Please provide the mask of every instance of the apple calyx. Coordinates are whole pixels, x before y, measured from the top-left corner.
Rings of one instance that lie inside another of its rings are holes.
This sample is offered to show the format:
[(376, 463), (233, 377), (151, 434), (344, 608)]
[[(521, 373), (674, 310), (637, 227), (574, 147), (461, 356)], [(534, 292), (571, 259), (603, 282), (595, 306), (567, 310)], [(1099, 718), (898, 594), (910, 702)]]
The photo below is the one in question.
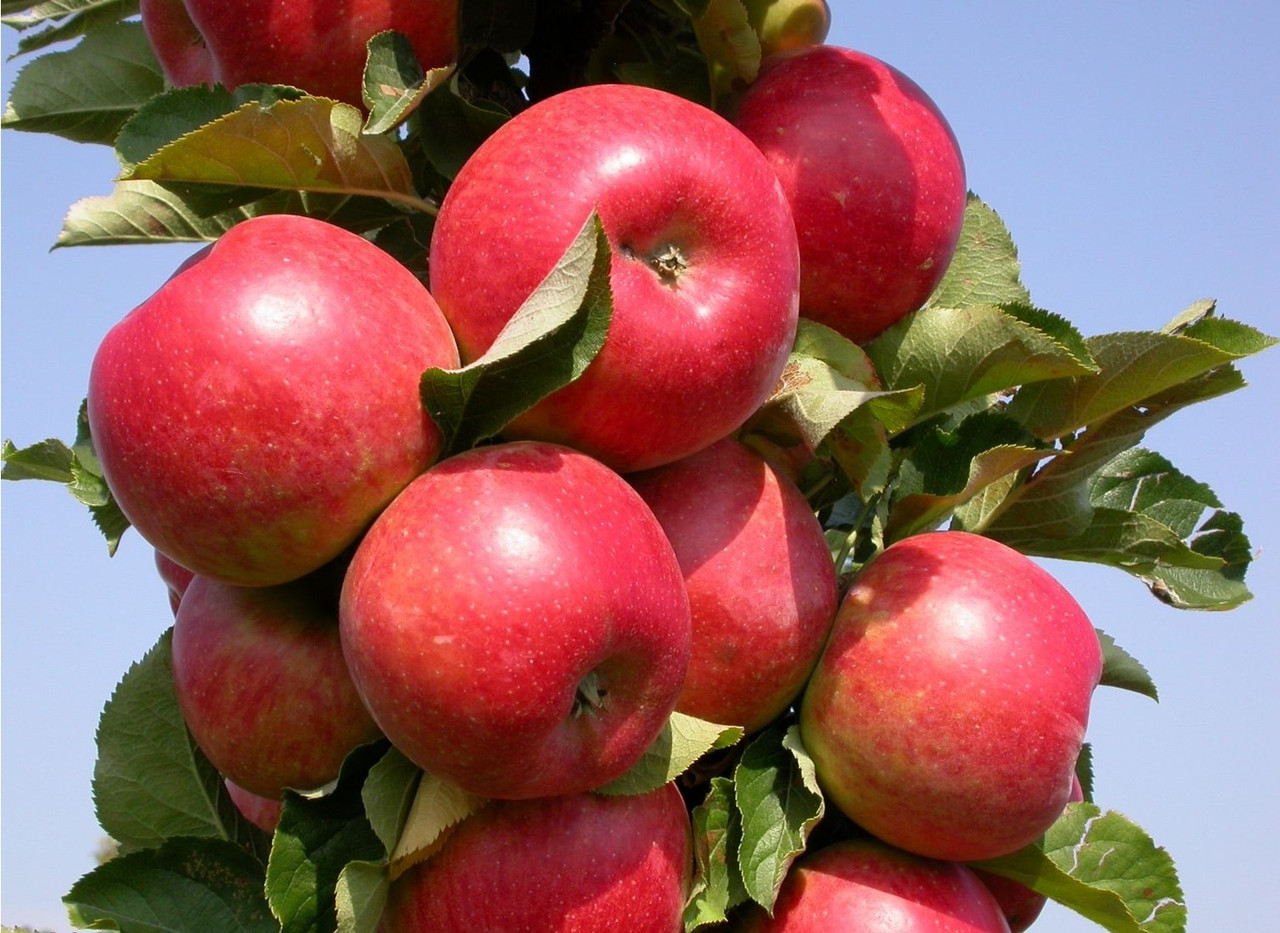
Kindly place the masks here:
[(620, 248), (626, 258), (642, 262), (651, 268), (665, 285), (674, 287), (688, 268), (689, 264), (682, 251), (676, 244), (667, 244), (648, 255), (640, 255), (631, 246), (623, 245)]
[(605, 708), (608, 692), (601, 688), (598, 676), (595, 671), (590, 671), (577, 686), (571, 717), (577, 718), (585, 714), (594, 714)]

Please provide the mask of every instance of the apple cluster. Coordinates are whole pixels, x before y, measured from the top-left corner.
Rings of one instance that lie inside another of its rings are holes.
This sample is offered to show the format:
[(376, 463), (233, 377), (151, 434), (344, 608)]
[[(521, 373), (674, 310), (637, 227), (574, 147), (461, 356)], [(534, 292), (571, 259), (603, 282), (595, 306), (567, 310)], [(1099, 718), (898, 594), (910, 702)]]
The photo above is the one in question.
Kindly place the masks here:
[[(1102, 658), (1095, 630), (1068, 592), (1028, 558), (990, 539), (958, 531), (918, 533), (890, 546), (843, 582), (820, 522), (792, 473), (748, 444), (741, 429), (775, 391), (803, 316), (861, 344), (922, 305), (946, 271), (960, 233), (967, 187), (958, 143), (934, 102), (903, 73), (865, 54), (824, 44), (830, 13), (820, 1), (746, 4), (766, 55), (757, 78), (718, 111), (665, 91), (628, 84), (585, 84), (539, 100), (501, 126), (468, 158), (438, 209), (423, 281), (369, 240), (317, 219), (276, 214), (244, 220), (189, 260), (106, 335), (93, 362), (86, 410), (97, 457), (118, 506), (152, 546), (175, 611), (172, 656), (175, 689), (189, 730), (249, 819), (270, 830), (286, 792), (325, 793), (352, 749), (384, 739), (421, 769), (487, 802), (392, 885), (381, 930), (679, 930), (690, 882), (692, 780), (628, 797), (592, 793), (635, 767), (676, 712), (756, 733), (777, 722), (794, 722), (844, 830), (795, 864), (772, 912), (745, 910), (731, 921), (741, 930), (1025, 929), (1037, 896), (991, 883), (961, 863), (1009, 854), (1037, 839), (1067, 806)], [(457, 50), (454, 4), (351, 3), (329, 18), (308, 4), (142, 0), (143, 23), (173, 84), (275, 82), (358, 104), (365, 41), (387, 28), (407, 34), (425, 67), (450, 62)], [(580, 376), (528, 407), (491, 440), (454, 451), (423, 405), (419, 380), (427, 369), (455, 370), (485, 357), (593, 215), (608, 239), (611, 313), (606, 341)], [(328, 57), (289, 53), (321, 44)]]

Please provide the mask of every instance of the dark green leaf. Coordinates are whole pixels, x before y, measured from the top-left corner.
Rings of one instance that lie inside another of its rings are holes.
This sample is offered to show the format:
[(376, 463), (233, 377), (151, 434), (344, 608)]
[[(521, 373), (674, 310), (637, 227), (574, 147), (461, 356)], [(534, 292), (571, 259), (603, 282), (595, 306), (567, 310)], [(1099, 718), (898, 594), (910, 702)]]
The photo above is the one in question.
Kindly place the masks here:
[(1157, 689), (1147, 669), (1135, 658), (1117, 644), (1112, 637), (1099, 630), (1098, 634), (1102, 648), (1104, 665), (1100, 685), (1115, 687), (1132, 691), (1148, 697), (1158, 702), (1159, 698)]
[(423, 102), (420, 112), (419, 142), (425, 155), (435, 170), (446, 179), (452, 180), (477, 147), (511, 117), (495, 104), (485, 101), (471, 102), (462, 95), (458, 76), (454, 75), (448, 82), (442, 83), (429, 93)]
[(455, 66), (450, 65), (424, 72), (407, 37), (398, 32), (388, 31), (372, 37), (368, 44), (368, 57), (364, 75), (363, 98), (369, 113), (364, 130), (368, 134), (385, 133), (402, 123), (422, 102), (432, 89), (446, 82), (453, 73)]
[(72, 924), (78, 928), (115, 929), (125, 933), (159, 933), (165, 931), (198, 931), (202, 933), (277, 933), (278, 929), (263, 896), (263, 864), (237, 845), (220, 840), (180, 838), (165, 842), (157, 848), (134, 852), (109, 860), (79, 880), (64, 899)]
[(742, 829), (738, 860), (745, 888), (751, 898), (765, 908), (771, 910), (781, 884), (793, 861), (804, 851), (809, 834), (824, 814), (824, 799), (818, 787), (813, 763), (799, 739), (798, 727), (793, 726), (785, 733), (775, 728), (763, 733), (747, 746), (734, 773), (735, 802), (741, 815)]
[(383, 862), (387, 852), (365, 816), (361, 787), (371, 767), (386, 755), (385, 742), (359, 748), (346, 758), (336, 789), (326, 795), (309, 799), (288, 791), (266, 869), (266, 893), (271, 912), (280, 923), (280, 933), (334, 933), (338, 926), (337, 895), (341, 874), (351, 862)]
[(97, 732), (98, 753), (92, 785), (96, 813), (102, 829), (125, 849), (144, 849), (157, 846), (172, 837), (197, 837), (228, 840), (266, 855), (266, 837), (243, 818), (227, 794), (223, 779), (197, 748), (186, 727), (174, 692), (170, 655), (171, 632), (166, 632), (149, 652), (127, 672), (103, 710)]
[(996, 212), (971, 192), (967, 201), (962, 229), (953, 258), (943, 278), (925, 306), (958, 308), (974, 305), (1030, 304), (1030, 296), (1020, 279), (1021, 267), (1016, 247), (1006, 227)]
[(458, 452), (498, 433), (509, 421), (547, 395), (577, 379), (603, 346), (613, 306), (609, 278), (611, 249), (598, 219), (593, 213), (555, 267), (511, 319), (486, 354), (458, 370), (430, 369), (422, 375), (421, 390), (425, 407), (444, 434), (446, 451)]
[(15, 79), (0, 125), (9, 129), (49, 133), (77, 142), (111, 144), (122, 126), (148, 99), (164, 90), (164, 79), (140, 24), (126, 21), (87, 34), (81, 42), (67, 51), (51, 52), (34, 59), (21, 70)]
[(165, 147), (186, 135), (251, 103), (267, 108), (279, 100), (296, 100), (304, 96), (304, 91), (286, 86), (247, 84), (229, 92), (222, 86), (210, 87), (202, 85), (171, 89), (152, 98), (142, 105), (123, 127), (115, 142), (117, 156), (125, 167), (129, 168), (147, 160)]

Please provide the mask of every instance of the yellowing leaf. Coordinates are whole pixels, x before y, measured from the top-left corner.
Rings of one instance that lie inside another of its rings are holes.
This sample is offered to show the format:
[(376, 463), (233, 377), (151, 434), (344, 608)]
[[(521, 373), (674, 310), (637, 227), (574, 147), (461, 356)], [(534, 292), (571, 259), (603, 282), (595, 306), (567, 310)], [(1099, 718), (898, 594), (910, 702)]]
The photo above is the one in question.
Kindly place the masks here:
[(390, 859), (392, 880), (413, 865), (429, 858), (437, 852), (451, 829), (486, 803), (487, 799), (469, 793), (450, 781), (425, 772), (420, 782), (403, 831)]

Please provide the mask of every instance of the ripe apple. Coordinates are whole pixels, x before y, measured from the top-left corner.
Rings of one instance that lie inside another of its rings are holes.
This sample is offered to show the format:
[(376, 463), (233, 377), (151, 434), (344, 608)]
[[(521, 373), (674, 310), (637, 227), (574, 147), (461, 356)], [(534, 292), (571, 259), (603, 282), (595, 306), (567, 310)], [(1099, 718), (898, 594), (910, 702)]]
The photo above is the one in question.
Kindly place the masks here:
[(453, 63), (458, 51), (457, 0), (421, 0), (410, 4), (391, 0), (347, 0), (341, 4), (325, 0), (141, 0), (143, 26), (168, 80), (176, 86), (221, 83), (231, 90), (245, 83), (270, 83), (297, 86), (309, 92), (360, 106), (368, 41), (379, 32), (394, 30), (406, 35), (425, 70)]
[(801, 692), (826, 640), (837, 605), (837, 577), (821, 525), (796, 484), (735, 438), (726, 438), (687, 458), (630, 476), (630, 481), (656, 515), (673, 546), (683, 572), (690, 603), (693, 634), (690, 668), (676, 709), (713, 722), (741, 725), (751, 733), (781, 714)]
[(223, 781), (228, 795), (241, 814), (250, 822), (268, 834), (274, 833), (282, 813), (282, 800), (263, 797), (248, 791), (228, 779)]
[(909, 77), (875, 58), (850, 49), (819, 45), (777, 55), (763, 63), (758, 79), (739, 97), (731, 119), (762, 150), (780, 178), (795, 217), (801, 256), (800, 312), (861, 344), (924, 303), (949, 266), (960, 233), (966, 201), (966, 175), (958, 143), (936, 104)]
[(863, 838), (834, 844), (802, 857), (793, 865), (779, 892), (772, 918), (757, 906), (747, 910), (733, 927), (735, 933), (828, 933), (838, 930), (879, 933), (1005, 933), (1009, 930), (996, 902), (971, 870), (960, 864), (929, 859), (903, 852), (873, 839)]
[(743, 0), (749, 23), (759, 37), (763, 57), (796, 48), (819, 44), (825, 41), (831, 25), (831, 12), (826, 0)]
[(319, 789), (336, 778), (347, 753), (382, 736), (364, 707), (345, 667), (339, 634), (335, 593), (320, 576), (272, 587), (238, 587), (196, 575), (183, 596), (174, 625), (172, 641), (173, 678), (180, 709), (197, 746), (221, 774), (247, 792), (278, 800), (286, 789), (305, 791)]
[(245, 585), (269, 585), (298, 578), (328, 563), (349, 546), (394, 495), (438, 457), (442, 436), (421, 405), (418, 384), (426, 367), (457, 365), (456, 347), (440, 311), (422, 284), (394, 259), (361, 237), (319, 220), (280, 215), (245, 220), (188, 261), (150, 297), (111, 328), (97, 351), (89, 377), (88, 414), (92, 437), (109, 487), (124, 513), (149, 543), (195, 573)]
[(1092, 694), (1102, 673), (1101, 647), (1092, 624), (1070, 594), (1040, 566), (1003, 544), (964, 531), (917, 534), (890, 545), (862, 570), (839, 608), (830, 637), (804, 695), (800, 716), (801, 734), (829, 798), (851, 819), (889, 843), (925, 856), (966, 861), (1002, 856), (1035, 840), (1055, 821), (1067, 803), (1086, 728)]
[[(1005, 916), (1010, 928), (1010, 933), (1024, 933), (1040, 915), (1047, 901), (1046, 896), (1035, 891), (1018, 881), (980, 869), (975, 868), (974, 872), (993, 895)], [(1074, 778), (1069, 802), (1078, 802), (1084, 799), (1083, 789), (1079, 779)]]
[(454, 829), (439, 852), (393, 882), (379, 928), (384, 933), (515, 931), (534, 933), (679, 933), (689, 882), (691, 854), (690, 827), (683, 799), (672, 783), (645, 795), (612, 797), (586, 793), (545, 799), (490, 802)]
[(510, 425), (506, 437), (551, 440), (584, 450), (622, 473), (650, 467), (689, 455), (735, 430), (765, 400), (777, 381), (794, 339), (797, 317), (798, 259), (793, 222), (779, 185), (759, 151), (713, 111), (663, 91), (628, 85), (592, 85), (567, 91), (537, 103), (501, 127), (468, 160), (444, 199), (430, 245), (430, 287), (453, 328), (464, 360), (479, 357), (562, 255), (595, 208), (612, 245), (613, 316), (606, 344), (579, 380), (545, 399)]
[(627, 771), (654, 740), (672, 712), (688, 667), (690, 644), (689, 606), (677, 559), (652, 512), (620, 476), (582, 453), (544, 442), (516, 442), (476, 449), (444, 460), (418, 478), (379, 517), (355, 551), (340, 598), (342, 639), (351, 674), (370, 711), (391, 742), (418, 765), (482, 797), (522, 798), (572, 793), (600, 786)]
[(178, 610), (182, 596), (194, 576), (192, 572), (158, 550), (154, 551), (154, 559), (157, 571), (168, 592), (170, 606), (175, 616)]

